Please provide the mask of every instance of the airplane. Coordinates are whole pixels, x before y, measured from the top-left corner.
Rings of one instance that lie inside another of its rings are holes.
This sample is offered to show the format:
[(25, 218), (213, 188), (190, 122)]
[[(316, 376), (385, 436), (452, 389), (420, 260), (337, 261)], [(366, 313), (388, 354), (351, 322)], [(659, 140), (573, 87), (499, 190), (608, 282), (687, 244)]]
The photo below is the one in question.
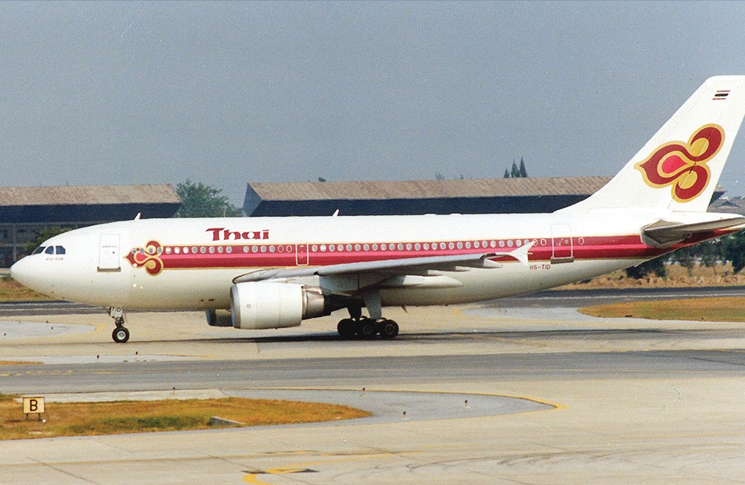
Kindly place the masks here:
[(469, 303), (528, 293), (574, 282), (639, 264), (665, 253), (744, 229), (745, 217), (706, 211), (745, 113), (745, 76), (717, 76), (708, 79), (659, 130), (608, 184), (585, 200), (552, 213), (528, 214), (158, 219), (137, 219), (82, 228), (52, 237), (31, 254), (12, 265), (11, 276), (24, 285), (52, 297), (106, 307), (114, 321), (113, 340), (121, 344), (129, 339), (124, 310), (205, 310), (208, 325), (246, 329), (274, 329), (299, 326), (302, 321), (346, 309), (349, 316), (338, 321), (337, 330), (342, 338), (395, 338), (399, 333), (399, 324), (383, 317), (383, 308), (393, 306), (442, 305)]

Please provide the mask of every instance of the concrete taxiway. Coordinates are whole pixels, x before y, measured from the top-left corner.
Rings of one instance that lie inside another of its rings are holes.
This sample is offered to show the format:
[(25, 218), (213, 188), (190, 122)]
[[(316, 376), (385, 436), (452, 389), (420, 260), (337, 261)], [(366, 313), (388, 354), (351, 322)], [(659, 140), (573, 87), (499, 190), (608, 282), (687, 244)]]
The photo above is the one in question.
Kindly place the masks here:
[[(110, 342), (111, 323), (105, 314), (6, 317), (10, 321), (36, 321), (43, 325), (31, 335), (13, 334), (0, 338), (0, 360), (12, 363), (0, 367), (0, 393), (67, 394), (67, 398), (172, 395), (195, 392), (216, 394), (335, 401), (371, 410), (375, 417), (350, 422), (176, 433), (0, 442), (0, 483), (266, 483), (531, 483), (745, 483), (745, 324), (649, 321), (628, 319), (601, 320), (578, 316), (568, 301), (562, 306), (525, 304), (483, 309), (479, 307), (423, 308), (387, 312), (402, 325), (402, 336), (392, 341), (342, 341), (334, 334), (335, 319), (318, 319), (286, 331), (247, 332), (207, 327), (198, 313), (131, 314), (128, 322), (133, 338), (126, 346)], [(60, 324), (85, 327), (87, 331), (44, 334)]]

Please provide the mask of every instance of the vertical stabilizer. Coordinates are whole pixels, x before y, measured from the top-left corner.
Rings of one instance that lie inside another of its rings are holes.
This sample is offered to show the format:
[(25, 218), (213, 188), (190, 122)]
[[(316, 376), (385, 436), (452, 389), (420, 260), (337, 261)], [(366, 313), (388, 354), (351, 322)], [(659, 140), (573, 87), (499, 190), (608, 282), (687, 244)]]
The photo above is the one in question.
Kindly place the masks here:
[(742, 121), (745, 114), (745, 76), (716, 76), (708, 79), (663, 126), (609, 183), (589, 198), (559, 212), (588, 212), (606, 209), (635, 208), (662, 209), (689, 212), (705, 212), (708, 206)]

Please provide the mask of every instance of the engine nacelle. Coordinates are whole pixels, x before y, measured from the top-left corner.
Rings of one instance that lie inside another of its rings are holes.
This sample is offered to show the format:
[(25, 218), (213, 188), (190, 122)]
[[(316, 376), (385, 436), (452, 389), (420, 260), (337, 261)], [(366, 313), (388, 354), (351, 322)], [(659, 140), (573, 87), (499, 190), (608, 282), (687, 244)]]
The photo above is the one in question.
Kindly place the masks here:
[(298, 284), (274, 282), (246, 282), (233, 285), (231, 289), (231, 302), (232, 324), (235, 328), (246, 329), (266, 329), (299, 326), (302, 320), (326, 315), (330, 313), (327, 309), (326, 300), (320, 288), (307, 288)]

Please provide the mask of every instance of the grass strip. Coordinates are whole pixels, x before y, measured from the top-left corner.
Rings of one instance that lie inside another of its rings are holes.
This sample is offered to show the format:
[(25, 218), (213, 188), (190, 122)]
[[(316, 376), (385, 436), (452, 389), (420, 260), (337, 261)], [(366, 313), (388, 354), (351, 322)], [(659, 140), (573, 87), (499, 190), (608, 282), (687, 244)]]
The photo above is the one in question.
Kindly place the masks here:
[(51, 301), (55, 299), (34, 291), (22, 285), (8, 276), (4, 277), (0, 277), (0, 301)]
[(15, 396), (0, 395), (0, 440), (117, 434), (130, 433), (208, 429), (210, 417), (217, 416), (242, 423), (247, 426), (290, 424), (352, 419), (367, 416), (371, 414), (351, 407), (329, 404), (274, 400), (235, 398), (151, 401), (127, 401), (88, 403), (46, 403), (46, 412), (43, 416), (44, 422), (32, 417), (27, 420), (22, 407)]
[(705, 298), (683, 299), (625, 302), (581, 308), (580, 312), (587, 315), (606, 318), (639, 318), (665, 320), (712, 321), (745, 322), (745, 297), (710, 297)]

